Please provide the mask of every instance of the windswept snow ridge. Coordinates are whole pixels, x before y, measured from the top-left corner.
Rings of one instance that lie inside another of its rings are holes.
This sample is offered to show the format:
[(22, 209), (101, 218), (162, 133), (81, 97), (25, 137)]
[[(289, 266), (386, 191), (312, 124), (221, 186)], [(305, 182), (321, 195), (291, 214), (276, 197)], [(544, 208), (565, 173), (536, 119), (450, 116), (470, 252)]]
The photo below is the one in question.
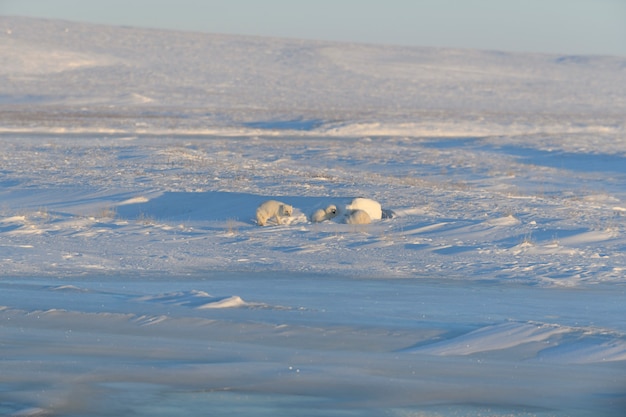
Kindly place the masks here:
[[(529, 355), (531, 351), (539, 350), (538, 360), (546, 360), (550, 359), (562, 363), (584, 363), (622, 361), (626, 360), (626, 341), (623, 334), (612, 334), (605, 329), (579, 328), (543, 323), (519, 323), (510, 322), (482, 328), (452, 339), (411, 350), (415, 352), (446, 356), (452, 355), (463, 356), (498, 350), (510, 349), (525, 346), (524, 355)], [(565, 347), (561, 346), (563, 335), (574, 335), (586, 341), (582, 346), (565, 344)], [(591, 343), (594, 346), (584, 346), (593, 339), (601, 339)]]
[(257, 308), (270, 307), (260, 303), (250, 303), (246, 302), (240, 297), (235, 295), (226, 297), (214, 297), (203, 291), (193, 290), (189, 292), (180, 292), (170, 293), (153, 296), (143, 296), (136, 299), (139, 301), (160, 303), (183, 306), (189, 306), (198, 309), (236, 308), (246, 307), (251, 308)]

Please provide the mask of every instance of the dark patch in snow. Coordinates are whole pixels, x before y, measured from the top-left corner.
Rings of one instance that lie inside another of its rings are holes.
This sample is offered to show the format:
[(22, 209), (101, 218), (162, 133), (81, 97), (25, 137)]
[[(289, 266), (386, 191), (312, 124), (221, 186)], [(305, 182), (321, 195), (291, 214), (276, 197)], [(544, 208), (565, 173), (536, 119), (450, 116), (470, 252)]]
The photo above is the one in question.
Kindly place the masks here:
[[(4, 180), (0, 181), (0, 188), (7, 188), (19, 185), (20, 183), (20, 181), (16, 180)], [(8, 172), (6, 171), (0, 171), (0, 173), (5, 174)]]
[(0, 94), (0, 104), (40, 104), (56, 100), (61, 100), (63, 97), (55, 97), (43, 95), (34, 95), (28, 94), (22, 95), (18, 95)]
[(397, 217), (397, 215), (393, 210), (389, 209), (382, 209), (382, 219), (391, 219)]
[(290, 120), (275, 120), (244, 123), (245, 127), (260, 129), (275, 130), (286, 130), (307, 131), (311, 131), (323, 125), (323, 120), (315, 119), (294, 119)]
[(570, 55), (566, 56), (562, 56), (555, 59), (556, 64), (587, 64), (589, 63), (591, 59), (587, 56), (573, 55)]
[(427, 142), (423, 143), (423, 146), (428, 148), (443, 149), (449, 149), (462, 147), (466, 147), (474, 144), (481, 138), (473, 137), (457, 137), (455, 138), (440, 138)]

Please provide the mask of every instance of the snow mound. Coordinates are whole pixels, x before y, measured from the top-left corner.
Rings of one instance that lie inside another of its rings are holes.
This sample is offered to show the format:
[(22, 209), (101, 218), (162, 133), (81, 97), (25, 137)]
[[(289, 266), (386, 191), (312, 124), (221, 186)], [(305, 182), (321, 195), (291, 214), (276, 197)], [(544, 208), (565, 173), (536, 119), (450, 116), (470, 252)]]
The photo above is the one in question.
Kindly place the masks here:
[(600, 343), (595, 340), (591, 340), (548, 349), (539, 353), (537, 360), (546, 361), (550, 361), (558, 363), (575, 363), (582, 364), (621, 361), (626, 361), (626, 341), (622, 340), (612, 340)]
[(558, 335), (570, 332), (569, 328), (553, 325), (545, 324), (523, 323), (510, 322), (491, 326), (487, 326), (458, 337), (431, 345), (415, 349), (416, 352), (426, 353), (443, 356), (454, 355), (469, 355), (482, 352), (506, 349), (532, 342), (541, 342)]
[(190, 307), (201, 310), (206, 309), (236, 308), (253, 307), (263, 307), (266, 305), (259, 303), (249, 303), (245, 301), (239, 296), (215, 297), (206, 292), (197, 290), (167, 293), (156, 295), (149, 295), (140, 297), (136, 299), (138, 301)]
[(198, 309), (209, 309), (228, 308), (232, 308), (247, 307), (251, 305), (244, 301), (241, 297), (237, 296), (230, 296), (216, 301), (212, 301), (196, 307)]
[(484, 224), (490, 226), (513, 226), (518, 225), (521, 223), (518, 219), (511, 215), (508, 216), (494, 219), (487, 220)]
[(530, 357), (538, 361), (548, 361), (558, 363), (575, 363), (580, 364), (626, 360), (626, 341), (621, 334), (597, 328), (577, 327), (565, 326), (554, 324), (534, 322), (509, 322), (495, 325), (487, 326), (450, 339), (424, 346), (408, 349), (412, 352), (442, 356), (463, 356), (501, 350), (517, 351), (522, 352), (522, 357)]
[(192, 307), (201, 310), (215, 308), (229, 308), (248, 307), (252, 305), (246, 302), (240, 297), (235, 295), (227, 297), (215, 297), (204, 291), (193, 290), (189, 291), (176, 292), (154, 295), (148, 295), (137, 298), (137, 301), (166, 304), (179, 306)]

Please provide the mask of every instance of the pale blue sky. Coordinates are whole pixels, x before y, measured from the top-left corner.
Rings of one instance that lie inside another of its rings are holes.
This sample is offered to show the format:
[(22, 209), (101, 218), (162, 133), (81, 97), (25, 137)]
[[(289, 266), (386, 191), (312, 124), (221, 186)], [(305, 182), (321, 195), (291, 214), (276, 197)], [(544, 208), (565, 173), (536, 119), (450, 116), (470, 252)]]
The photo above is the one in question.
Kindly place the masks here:
[(626, 56), (626, 0), (306, 0), (48, 0), (0, 0), (0, 14), (43, 17), (121, 25), (141, 26), (224, 33), (409, 45), (452, 47), (573, 54), (605, 54)]

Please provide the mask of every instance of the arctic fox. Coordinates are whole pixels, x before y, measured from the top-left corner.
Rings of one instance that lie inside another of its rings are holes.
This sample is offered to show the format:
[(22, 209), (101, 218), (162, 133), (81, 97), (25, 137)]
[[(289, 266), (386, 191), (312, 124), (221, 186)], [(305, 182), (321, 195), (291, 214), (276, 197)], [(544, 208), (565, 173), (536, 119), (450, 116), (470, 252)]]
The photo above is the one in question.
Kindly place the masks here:
[(275, 219), (277, 224), (281, 224), (281, 217), (290, 217), (293, 212), (293, 207), (284, 203), (278, 201), (272, 200), (268, 200), (263, 203), (257, 208), (256, 213), (256, 218), (258, 226), (265, 226), (268, 220)]
[(330, 205), (325, 209), (317, 209), (311, 216), (311, 222), (322, 222), (326, 220), (329, 220), (333, 218), (337, 215), (337, 207), (334, 205)]
[(349, 217), (351, 211), (360, 210), (366, 212), (371, 220), (378, 220), (382, 219), (382, 209), (381, 204), (376, 201), (370, 199), (364, 198), (358, 198), (352, 199), (352, 202), (346, 206), (346, 208)]
[(371, 224), (371, 218), (369, 214), (364, 210), (357, 209), (351, 211), (346, 214), (345, 222), (348, 224)]

